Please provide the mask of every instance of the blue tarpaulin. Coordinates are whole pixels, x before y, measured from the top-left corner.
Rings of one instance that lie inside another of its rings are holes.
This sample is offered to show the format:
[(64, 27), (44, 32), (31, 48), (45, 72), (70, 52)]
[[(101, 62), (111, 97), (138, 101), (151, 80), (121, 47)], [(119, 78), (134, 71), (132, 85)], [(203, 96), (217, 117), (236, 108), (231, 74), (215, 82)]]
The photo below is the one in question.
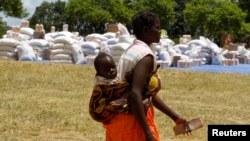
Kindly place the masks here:
[(239, 65), (230, 66), (214, 65), (209, 65), (193, 66), (188, 68), (172, 67), (166, 68), (169, 69), (183, 70), (192, 71), (209, 72), (228, 73), (245, 74), (250, 74), (250, 64), (237, 64)]

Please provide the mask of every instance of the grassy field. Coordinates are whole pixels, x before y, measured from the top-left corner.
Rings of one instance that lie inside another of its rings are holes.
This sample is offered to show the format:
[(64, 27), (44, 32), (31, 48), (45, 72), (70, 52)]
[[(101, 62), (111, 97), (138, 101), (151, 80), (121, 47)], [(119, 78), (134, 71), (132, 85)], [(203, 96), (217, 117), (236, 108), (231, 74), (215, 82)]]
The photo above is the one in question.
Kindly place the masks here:
[[(89, 66), (70, 64), (60, 64), (38, 63), (11, 61), (0, 61), (0, 139), (6, 141), (100, 141), (104, 141), (105, 132), (101, 124), (96, 122), (91, 119), (88, 113), (88, 102), (91, 94), (95, 72), (93, 67)], [(163, 87), (159, 94), (166, 102), (174, 110), (188, 119), (199, 117), (203, 120), (204, 127), (198, 130), (194, 131), (192, 136), (175, 136), (172, 128), (174, 124), (170, 119), (156, 110), (156, 121), (162, 141), (207, 141), (207, 124), (250, 124), (250, 117), (249, 104), (250, 98), (249, 91), (250, 93), (250, 75), (245, 75), (225, 73), (215, 73), (193, 72), (170, 70), (158, 70), (162, 78)]]

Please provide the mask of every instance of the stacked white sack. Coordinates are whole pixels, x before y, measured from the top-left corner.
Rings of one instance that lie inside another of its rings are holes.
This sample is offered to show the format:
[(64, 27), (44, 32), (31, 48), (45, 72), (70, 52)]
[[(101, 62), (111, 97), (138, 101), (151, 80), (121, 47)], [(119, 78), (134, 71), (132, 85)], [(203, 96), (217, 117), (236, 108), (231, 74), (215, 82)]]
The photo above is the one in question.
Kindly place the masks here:
[(104, 37), (108, 39), (115, 38), (116, 38), (116, 33), (112, 32), (107, 32), (103, 34)]
[(125, 35), (120, 35), (119, 39), (117, 44), (111, 45), (109, 45), (110, 49), (110, 53), (114, 60), (117, 65), (118, 63), (120, 58), (124, 51), (130, 46), (131, 46), (132, 42), (133, 42), (133, 38), (129, 37), (131, 36)]
[(222, 48), (221, 48), (216, 44), (207, 38), (206, 39), (202, 38), (201, 39), (205, 41), (206, 41), (208, 46), (211, 50), (212, 51), (211, 56), (212, 60), (211, 64), (213, 65), (217, 65), (221, 64), (222, 60), (226, 59), (223, 54), (223, 52)]
[(85, 41), (90, 42), (97, 42), (95, 43), (99, 44), (103, 41), (107, 41), (108, 39), (108, 38), (101, 34), (97, 33), (94, 33), (90, 34), (85, 37)]
[(45, 40), (50, 41), (48, 42), (53, 42), (53, 41), (55, 38), (55, 36), (56, 38), (59, 33), (57, 32), (48, 32), (50, 33), (46, 33), (45, 36)]
[(194, 39), (187, 43), (187, 44), (189, 47), (191, 49), (186, 52), (185, 51), (185, 55), (188, 55), (190, 58), (195, 59), (201, 59), (203, 65), (204, 64), (211, 64), (212, 62), (212, 52), (211, 48), (209, 48), (206, 42), (206, 41), (198, 39)]
[(3, 38), (1, 39), (0, 40), (0, 59), (3, 60), (15, 60), (19, 59), (17, 57), (17, 51), (16, 47), (21, 44), (21, 42), (17, 40), (10, 38)]
[(49, 47), (50, 52), (49, 59), (51, 62), (60, 63), (73, 63), (73, 59), (72, 56), (73, 52), (72, 47), (75, 42), (76, 44), (76, 40), (72, 38), (69, 36), (57, 36), (59, 37), (55, 37), (54, 41), (53, 39), (53, 43), (51, 47), (50, 49)]
[(102, 43), (101, 41), (100, 48), (100, 52), (105, 52), (103, 53), (111, 54), (110, 51), (111, 50), (109, 44), (108, 46), (107, 41), (103, 41)]
[(30, 40), (34, 37), (33, 36), (35, 30), (29, 27), (22, 27), (21, 26), (20, 31), (21, 40)]
[(100, 45), (97, 43), (93, 41), (82, 41), (84, 42), (80, 42), (80, 45), (85, 56), (95, 56), (99, 53), (100, 49)]
[(161, 38), (159, 43), (157, 47), (156, 45), (156, 54), (158, 58), (158, 60), (162, 60), (161, 61), (169, 66), (171, 65), (173, 60), (173, 56), (176, 56), (177, 54), (173, 48), (174, 44), (175, 45), (174, 41), (170, 40), (172, 39), (165, 38)]
[(117, 26), (119, 31), (118, 31), (120, 35), (123, 35), (130, 36), (130, 34), (127, 28), (127, 27), (120, 23), (118, 23)]
[(237, 51), (239, 56), (243, 56), (247, 57), (248, 60), (250, 57), (250, 51), (246, 49), (244, 45), (239, 45)]
[(151, 45), (154, 52), (156, 56), (157, 62), (163, 66), (166, 66), (167, 67), (171, 65), (172, 64), (172, 60), (169, 54), (169, 53), (165, 47), (157, 43), (154, 43)]
[(37, 60), (42, 61), (40, 60), (45, 60), (45, 49), (47, 49), (51, 46), (50, 45), (49, 41), (48, 41), (44, 39), (31, 39), (29, 42), (29, 44), (33, 49), (36, 53), (37, 55)]
[(123, 53), (130, 45), (131, 44), (125, 43), (117, 43), (117, 44), (110, 46), (110, 53), (114, 60), (117, 65), (118, 63), (120, 58)]
[[(31, 39), (30, 35), (25, 34), (21, 33), (20, 32), (20, 28), (21, 30), (20, 26), (12, 26), (11, 30), (8, 30), (4, 36), (3, 34), (3, 38), (11, 38), (21, 41), (26, 41)], [(21, 31), (24, 32), (24, 30)]]
[(173, 46), (173, 48), (176, 52), (178, 54), (182, 54), (182, 55), (186, 54), (186, 52), (190, 50), (190, 47), (186, 44), (177, 44)]
[(37, 58), (33, 49), (27, 42), (21, 42), (23, 43), (17, 46), (18, 56), (18, 60), (21, 61), (37, 61)]
[(81, 46), (78, 44), (76, 43), (72, 45), (72, 49), (73, 55), (72, 53), (73, 59), (75, 64), (86, 64), (87, 62), (87, 61), (83, 53)]
[(108, 39), (104, 42), (107, 42), (107, 45), (113, 45), (117, 43), (118, 43), (119, 38), (117, 37), (116, 33), (112, 32), (107, 32), (102, 35)]

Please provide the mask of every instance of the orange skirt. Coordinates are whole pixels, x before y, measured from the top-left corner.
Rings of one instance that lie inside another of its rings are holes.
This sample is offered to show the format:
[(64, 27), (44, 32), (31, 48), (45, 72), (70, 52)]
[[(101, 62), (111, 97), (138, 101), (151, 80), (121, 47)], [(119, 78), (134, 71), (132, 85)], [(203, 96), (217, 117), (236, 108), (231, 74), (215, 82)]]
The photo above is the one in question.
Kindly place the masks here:
[[(106, 130), (106, 141), (146, 141), (144, 133), (142, 129), (139, 124), (135, 118), (132, 114), (127, 114), (123, 113), (115, 116), (107, 123), (103, 124), (103, 126)], [(159, 136), (159, 134), (154, 121), (154, 110), (152, 106), (148, 109), (147, 113), (147, 117), (146, 118), (152, 132), (156, 140), (156, 141), (160, 141)]]

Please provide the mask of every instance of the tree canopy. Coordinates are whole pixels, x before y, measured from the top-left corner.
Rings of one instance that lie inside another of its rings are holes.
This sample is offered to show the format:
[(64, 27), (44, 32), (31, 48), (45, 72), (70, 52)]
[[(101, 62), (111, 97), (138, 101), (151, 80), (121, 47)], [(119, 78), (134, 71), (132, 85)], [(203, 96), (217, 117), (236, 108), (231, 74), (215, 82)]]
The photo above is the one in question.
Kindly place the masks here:
[[(0, 0), (0, 12), (3, 12), (4, 15), (7, 16), (19, 18), (22, 18), (28, 16), (29, 13), (28, 13), (26, 9), (23, 8), (23, 4), (22, 4), (21, 0)], [(0, 36), (4, 35), (8, 29), (7, 24), (5, 21), (4, 22), (1, 16), (0, 18)]]
[(28, 19), (30, 21), (30, 25), (33, 26), (34, 26), (37, 24), (43, 24), (45, 31), (50, 31), (51, 26), (55, 26), (56, 27), (58, 31), (62, 30), (62, 25), (67, 22), (66, 21), (65, 10), (66, 2), (58, 0), (59, 1), (48, 3), (50, 2), (43, 2), (38, 8), (37, 6), (35, 12), (32, 17)]
[(4, 22), (0, 16), (0, 36), (4, 35), (6, 33), (7, 29), (7, 23), (5, 21)]
[(184, 19), (183, 12), (184, 9), (187, 2), (191, 1), (189, 0), (175, 0), (175, 5), (174, 9), (175, 13), (175, 19), (176, 19), (174, 23), (169, 26), (171, 27), (168, 27), (168, 34), (173, 37), (179, 37), (181, 35), (186, 34), (190, 34), (188, 30), (187, 24), (186, 23)]
[(0, 0), (0, 11), (4, 13), (7, 17), (8, 16), (19, 18), (27, 17), (29, 13), (28, 14), (27, 9), (24, 9), (23, 5), (21, 0)]
[(192, 0), (191, 2), (187, 3), (186, 7), (184, 10), (184, 18), (190, 29), (190, 33), (193, 33), (194, 36), (198, 36), (201, 35), (209, 37), (221, 36), (220, 35), (225, 32), (229, 33), (233, 35), (237, 35), (243, 29), (243, 25), (245, 27), (245, 21), (246, 13), (241, 10), (242, 9), (238, 7), (236, 3), (233, 3), (226, 0), (219, 0), (221, 1), (213, 0)]
[(208, 35), (213, 35), (216, 33), (221, 33), (226, 32), (234, 35), (238, 34), (238, 33), (242, 27), (245, 20), (245, 18), (247, 14), (243, 12), (242, 11), (236, 4), (229, 2), (224, 2), (223, 4), (219, 4), (219, 6), (214, 8), (213, 11), (213, 13), (208, 15), (207, 22), (205, 26)]
[(138, 11), (146, 9), (150, 10), (154, 12), (159, 15), (162, 24), (165, 29), (174, 21), (174, 2), (171, 0), (157, 0), (159, 1), (151, 0), (146, 1), (136, 0), (84, 0), (86, 1), (78, 0), (70, 0), (66, 7), (66, 13), (68, 16), (68, 23), (72, 26), (76, 27), (82, 33), (87, 34), (91, 32), (98, 32), (102, 33), (105, 32), (105, 24), (118, 22), (123, 23), (130, 27), (131, 17)]
[(70, 0), (67, 5), (66, 8), (67, 21), (69, 25), (70, 29), (76, 30), (77, 29), (82, 34), (88, 34), (92, 32), (99, 32), (103, 30), (104, 28), (105, 23), (111, 20), (112, 18), (111, 14), (104, 9), (108, 9), (108, 7), (106, 5), (105, 1), (99, 1), (101, 2), (90, 0), (84, 0), (86, 1), (78, 0)]
[(248, 0), (239, 0), (239, 4), (238, 2), (240, 8), (245, 12), (247, 13), (246, 22), (250, 22), (250, 1)]

